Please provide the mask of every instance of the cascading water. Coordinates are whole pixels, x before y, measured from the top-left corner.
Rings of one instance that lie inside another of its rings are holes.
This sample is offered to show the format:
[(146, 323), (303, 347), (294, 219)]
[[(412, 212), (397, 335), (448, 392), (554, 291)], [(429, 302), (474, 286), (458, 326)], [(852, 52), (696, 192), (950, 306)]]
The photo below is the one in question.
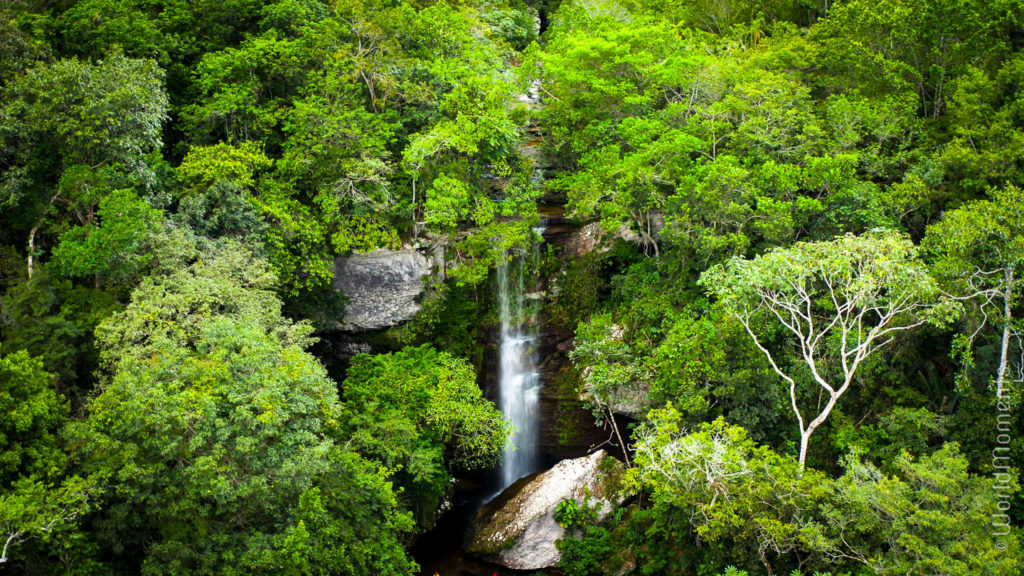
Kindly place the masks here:
[[(500, 321), (499, 374), (500, 409), (515, 429), (511, 444), (504, 449), (501, 471), (503, 488), (538, 469), (537, 445), (538, 431), (538, 408), (541, 384), (536, 349), (538, 335), (535, 303), (526, 293), (526, 283), (530, 268), (522, 263), (513, 260), (497, 268), (496, 273)], [(531, 252), (534, 268), (539, 257), (539, 246), (535, 243)], [(543, 227), (534, 230), (539, 236), (543, 231)]]
[[(501, 489), (506, 488), (517, 480), (539, 469), (540, 464), (537, 451), (539, 420), (538, 406), (542, 383), (538, 367), (537, 349), (538, 333), (536, 315), (539, 302), (527, 292), (527, 286), (532, 291), (536, 283), (532, 275), (539, 262), (539, 242), (534, 242), (527, 258), (511, 259), (496, 270), (496, 277), (501, 328), (499, 352), (499, 391), (500, 409), (514, 427), (511, 445), (505, 447), (501, 469)], [(535, 165), (534, 179), (538, 182), (543, 179), (540, 156), (542, 138), (534, 125), (531, 129), (531, 136), (522, 144), (521, 153)], [(533, 109), (539, 104), (540, 83), (536, 80), (519, 99), (528, 108)], [(538, 239), (542, 237), (544, 230), (543, 226), (533, 229)]]

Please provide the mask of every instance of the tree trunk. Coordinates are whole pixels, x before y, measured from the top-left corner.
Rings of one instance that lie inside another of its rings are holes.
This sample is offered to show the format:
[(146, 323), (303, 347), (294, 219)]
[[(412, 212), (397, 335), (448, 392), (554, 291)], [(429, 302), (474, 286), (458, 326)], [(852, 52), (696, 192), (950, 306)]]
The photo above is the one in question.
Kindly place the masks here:
[(619, 442), (619, 444), (623, 454), (627, 468), (631, 467), (630, 460), (628, 454), (628, 447), (624, 442), (612, 410), (610, 406), (605, 405), (605, 409), (607, 410), (611, 424)]
[(805, 467), (805, 463), (810, 435), (813, 433), (813, 429), (809, 429), (805, 431), (801, 431), (801, 440), (799, 454), (799, 465), (801, 472)]
[(1008, 361), (1008, 351), (1009, 341), (1011, 334), (1012, 310), (1012, 304), (1014, 275), (1014, 271), (1012, 267), (1008, 267), (1004, 274), (1004, 279), (1005, 283), (1003, 296), (1004, 304), (1003, 333), (1002, 337), (1000, 361), (997, 372), (996, 384), (997, 390), (997, 398), (1002, 399), (1006, 372)]
[(759, 554), (761, 562), (765, 568), (768, 576), (774, 576), (774, 572), (772, 567), (767, 558), (766, 554), (763, 551)]
[(618, 437), (618, 447), (623, 448), (623, 456), (626, 460), (626, 466), (627, 468), (631, 466), (630, 461), (630, 449), (623, 440), (623, 436), (618, 429), (618, 424), (615, 420), (615, 416), (611, 411), (611, 407), (607, 405), (608, 412), (608, 416), (611, 420), (611, 427), (615, 429), (615, 436)]
[(38, 231), (43, 221), (42, 216), (36, 223), (30, 231), (29, 235), (28, 244), (27, 271), (28, 279), (31, 280), (33, 274), (34, 266), (35, 238)]
[(28, 241), (28, 247), (27, 270), (28, 279), (32, 278), (34, 267), (35, 237), (43, 224), (48, 210), (60, 197), (60, 193), (58, 190), (51, 198), (47, 206), (39, 217), (35, 224), (30, 231)]

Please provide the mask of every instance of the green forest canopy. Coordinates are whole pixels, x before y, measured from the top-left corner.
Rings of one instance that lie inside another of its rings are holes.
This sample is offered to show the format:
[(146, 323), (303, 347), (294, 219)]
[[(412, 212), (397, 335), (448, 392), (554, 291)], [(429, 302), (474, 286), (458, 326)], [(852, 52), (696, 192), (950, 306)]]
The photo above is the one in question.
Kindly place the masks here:
[[(563, 204), (574, 223), (598, 225), (606, 234), (603, 248), (570, 260), (552, 251), (539, 268), (551, 277), (544, 317), (576, 334), (567, 385), (603, 419), (628, 416), (634, 459), (624, 489), (636, 495), (601, 525), (585, 512), (565, 517), (573, 532), (560, 543), (565, 574), (810, 574), (1016, 575), (1024, 571), (1024, 501), (1017, 491), (1024, 444), (1021, 288), (1024, 263), (1024, 1), (925, 0), (358, 0), (316, 1), (31, 0), (0, 6), (0, 517), (0, 570), (29, 574), (413, 574), (409, 545), (434, 523), (455, 474), (493, 465), (510, 430), (477, 386), (484, 335), (494, 316), (489, 272), (534, 240), (538, 201)], [(445, 246), (445, 276), (431, 285), (419, 316), (342, 369), (316, 341), (327, 335), (345, 305), (331, 285), (334, 257), (414, 242), (424, 237)], [(542, 174), (522, 144), (539, 134)]]

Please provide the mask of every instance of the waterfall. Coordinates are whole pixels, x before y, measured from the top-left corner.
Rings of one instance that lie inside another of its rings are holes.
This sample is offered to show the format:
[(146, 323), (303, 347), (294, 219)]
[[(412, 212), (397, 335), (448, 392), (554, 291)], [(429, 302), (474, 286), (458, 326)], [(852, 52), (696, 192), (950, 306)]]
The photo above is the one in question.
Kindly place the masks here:
[[(532, 289), (531, 269), (522, 262), (511, 260), (497, 268), (496, 274), (500, 323), (499, 372), (500, 409), (515, 429), (510, 446), (505, 447), (501, 469), (503, 488), (538, 469), (537, 443), (538, 435), (538, 407), (541, 384), (536, 346), (538, 339), (536, 316), (537, 304), (526, 291), (528, 278)], [(539, 249), (536, 242), (532, 249), (533, 269), (539, 258)], [(534, 230), (539, 236), (543, 231), (543, 227)]]

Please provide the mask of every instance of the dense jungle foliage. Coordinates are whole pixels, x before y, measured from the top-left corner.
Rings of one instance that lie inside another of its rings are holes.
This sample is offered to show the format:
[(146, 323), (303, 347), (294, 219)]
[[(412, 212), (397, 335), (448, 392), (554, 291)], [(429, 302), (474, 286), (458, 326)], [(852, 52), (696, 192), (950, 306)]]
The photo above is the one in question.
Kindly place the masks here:
[[(477, 385), (482, 335), (493, 320), (490, 271), (536, 241), (537, 201), (563, 203), (575, 223), (599, 225), (604, 243), (579, 259), (549, 257), (546, 317), (574, 330), (572, 384), (595, 412), (630, 436), (626, 502), (601, 523), (587, 502), (560, 507), (564, 574), (756, 574), (1007, 575), (1024, 574), (1024, 504), (1017, 475), (1024, 460), (1024, 306), (1024, 0), (824, 0), (8, 0), (0, 12), (0, 574), (415, 574), (409, 547), (434, 521), (457, 473), (494, 465), (510, 430)], [(446, 245), (445, 271), (432, 281), (418, 318), (385, 336), (387, 353), (360, 355), (339, 369), (317, 343), (339, 320), (346, 302), (331, 285), (335, 256), (428, 241)], [(542, 178), (522, 142), (540, 133)]]

